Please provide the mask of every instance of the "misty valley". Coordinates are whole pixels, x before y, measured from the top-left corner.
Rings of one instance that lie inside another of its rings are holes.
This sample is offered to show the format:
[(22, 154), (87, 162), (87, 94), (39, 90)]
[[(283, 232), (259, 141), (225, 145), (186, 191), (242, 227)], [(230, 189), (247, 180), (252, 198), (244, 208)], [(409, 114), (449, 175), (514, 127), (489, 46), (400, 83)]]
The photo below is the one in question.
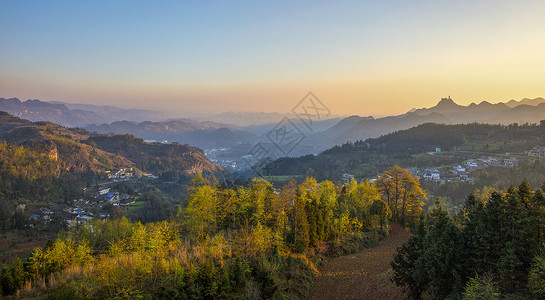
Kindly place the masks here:
[(0, 267), (0, 298), (13, 300), (102, 299), (395, 300), (545, 300), (545, 50), (544, 1), (256, 1), (19, 1), (0, 1)]
[[(159, 113), (89, 105), (76, 111), (65, 104), (2, 98), (0, 121), (1, 258), (0, 286), (3, 296), (18, 298), (246, 298), (332, 298), (351, 276), (358, 284), (345, 287), (356, 292), (363, 287), (382, 286), (367, 295), (378, 298), (471, 298), (483, 293), (536, 299), (543, 295), (543, 249), (545, 221), (545, 123), (544, 98), (503, 103), (460, 106), (447, 97), (431, 108), (414, 110), (402, 115), (379, 118), (353, 116), (314, 120), (314, 133), (302, 132), (294, 146), (277, 138), (290, 139), (288, 126), (304, 128), (304, 120), (295, 115), (270, 114), (253, 120), (249, 114), (226, 113), (207, 120), (175, 119), (162, 120)], [(378, 266), (363, 273), (340, 262), (352, 254), (374, 262)], [(88, 122), (110, 118), (111, 123), (92, 124)], [(378, 258), (368, 258), (368, 251), (378, 251)], [(147, 114), (155, 121), (137, 122)], [(231, 124), (217, 122), (230, 119)]]

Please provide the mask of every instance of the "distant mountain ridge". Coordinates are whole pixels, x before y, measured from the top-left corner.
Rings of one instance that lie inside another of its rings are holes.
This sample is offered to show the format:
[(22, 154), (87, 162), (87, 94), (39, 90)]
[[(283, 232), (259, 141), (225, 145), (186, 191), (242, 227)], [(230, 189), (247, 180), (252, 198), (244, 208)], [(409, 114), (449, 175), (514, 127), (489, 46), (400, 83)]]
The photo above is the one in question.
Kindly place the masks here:
[(187, 144), (206, 149), (212, 148), (231, 147), (237, 144), (250, 144), (254, 143), (258, 140), (257, 136), (249, 132), (238, 130), (236, 126), (211, 122), (202, 122), (186, 119), (161, 122), (149, 122), (149, 121), (138, 123), (126, 121), (118, 121), (110, 124), (92, 125), (85, 127), (87, 130), (102, 133), (129, 133), (144, 139), (149, 140), (177, 142)]
[(147, 140), (165, 140), (188, 144), (207, 149), (231, 147), (239, 145), (252, 145), (258, 142), (270, 143), (266, 136), (278, 122), (286, 118), (290, 119), (295, 126), (303, 128), (305, 137), (289, 155), (296, 156), (318, 153), (333, 146), (349, 141), (364, 140), (430, 122), (443, 124), (478, 123), (503, 124), (518, 123), (536, 123), (545, 118), (545, 98), (526, 99), (518, 101), (512, 100), (506, 103), (492, 103), (485, 101), (464, 106), (456, 103), (449, 97), (441, 99), (434, 107), (413, 109), (404, 114), (380, 118), (353, 116), (344, 118), (334, 117), (330, 119), (315, 121), (312, 130), (308, 130), (293, 114), (254, 112), (227, 112), (212, 116), (205, 120), (178, 119), (160, 120), (161, 113), (152, 111), (124, 109), (108, 106), (101, 106), (32, 100), (22, 102), (15, 98), (5, 99), (0, 97), (0, 109), (19, 117), (34, 121), (48, 121), (69, 127), (83, 127), (88, 130), (103, 133), (130, 133)]
[(59, 102), (46, 102), (35, 99), (30, 99), (25, 101), (21, 101), (16, 98), (0, 98), (0, 111), (5, 111), (17, 117), (26, 119), (34, 122), (39, 121), (47, 121), (68, 127), (83, 127), (92, 124), (110, 123), (114, 121), (126, 120), (139, 122), (157, 120), (163, 120), (167, 118), (164, 113), (156, 111), (133, 109), (126, 109), (110, 106), (100, 106), (85, 104), (74, 104)]
[(545, 118), (545, 98), (525, 99), (518, 101), (511, 100), (507, 103), (501, 103), (494, 104), (484, 101), (478, 104), (472, 103), (467, 106), (458, 105), (449, 97), (440, 99), (437, 105), (429, 108), (413, 109), (402, 115), (379, 118), (352, 116), (344, 119), (327, 130), (314, 134), (301, 144), (305, 145), (310, 144), (316, 148), (315, 154), (336, 145), (350, 141), (365, 140), (369, 138), (375, 138), (393, 132), (406, 129), (426, 123), (450, 124), (473, 123), (501, 124), (524, 123), (538, 123)]
[[(164, 112), (160, 111), (142, 109), (126, 108), (122, 108), (113, 106), (109, 106), (85, 104), (70, 103), (58, 101), (50, 101), (45, 103), (61, 104), (72, 110), (85, 111), (89, 111), (105, 118), (107, 123), (119, 120), (125, 120), (137, 122), (150, 121), (156, 121), (165, 120), (167, 116)], [(94, 124), (98, 124), (95, 121)]]
[[(452, 124), (459, 123), (468, 123), (472, 122), (487, 123), (494, 123), (507, 124), (515, 122), (524, 123), (528, 122), (531, 123), (540, 122), (539, 115), (529, 118), (528, 114), (521, 114), (520, 109), (511, 110), (520, 106), (535, 107), (539, 109), (540, 104), (545, 103), (545, 99), (541, 98), (529, 99), (524, 99), (519, 102), (512, 100), (507, 103), (500, 102), (495, 104), (485, 101), (480, 102), (479, 104), (473, 103), (467, 106), (458, 105), (450, 98), (444, 98), (435, 106), (430, 108), (418, 109), (413, 112), (419, 115), (426, 115), (433, 112), (442, 114), (449, 119)], [(502, 116), (509, 116), (509, 118), (504, 120)]]

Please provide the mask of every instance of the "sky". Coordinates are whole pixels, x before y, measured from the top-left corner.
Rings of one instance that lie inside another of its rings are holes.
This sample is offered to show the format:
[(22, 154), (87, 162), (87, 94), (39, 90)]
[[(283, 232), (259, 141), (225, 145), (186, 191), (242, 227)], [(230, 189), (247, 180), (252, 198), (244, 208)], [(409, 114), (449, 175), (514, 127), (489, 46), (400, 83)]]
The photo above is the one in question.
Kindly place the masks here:
[(450, 96), (459, 104), (484, 101), (495, 102), (545, 96), (545, 1), (197, 1), (0, 1), (0, 97), (16, 97), (22, 100), (33, 99), (166, 110), (182, 114), (231, 111), (289, 112), (310, 90), (335, 114), (381, 116), (402, 113), (414, 108), (434, 106), (442, 97)]

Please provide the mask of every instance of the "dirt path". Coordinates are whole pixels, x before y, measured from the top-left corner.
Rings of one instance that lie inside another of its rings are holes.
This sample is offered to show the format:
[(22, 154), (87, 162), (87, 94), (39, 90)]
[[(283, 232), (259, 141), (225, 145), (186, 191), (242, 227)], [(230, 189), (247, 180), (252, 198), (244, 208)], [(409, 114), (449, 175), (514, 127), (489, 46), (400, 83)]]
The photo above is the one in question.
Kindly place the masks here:
[(340, 257), (329, 260), (327, 264), (319, 270), (320, 273), (315, 280), (313, 290), (308, 299), (395, 299), (404, 299), (404, 295), (400, 288), (396, 287), (390, 280), (392, 270), (390, 264), (393, 254), (398, 246), (408, 240), (410, 233), (397, 224), (392, 223), (391, 225), (389, 238), (381, 243), (377, 247), (358, 253)]

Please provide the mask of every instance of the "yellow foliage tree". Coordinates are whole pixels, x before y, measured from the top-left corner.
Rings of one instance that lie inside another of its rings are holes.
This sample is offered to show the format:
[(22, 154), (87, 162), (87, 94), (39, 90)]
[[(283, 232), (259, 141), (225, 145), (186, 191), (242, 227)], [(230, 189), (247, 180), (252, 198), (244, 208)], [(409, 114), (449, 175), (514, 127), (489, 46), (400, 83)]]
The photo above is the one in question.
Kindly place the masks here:
[(398, 166), (394, 165), (380, 176), (375, 183), (383, 198), (389, 206), (392, 212), (392, 217), (394, 221), (398, 222), (404, 226), (408, 225), (419, 215), (422, 210), (421, 208), (424, 204), (420, 199), (426, 199), (426, 195), (424, 191), (420, 186), (418, 179), (411, 175), (409, 171)]

